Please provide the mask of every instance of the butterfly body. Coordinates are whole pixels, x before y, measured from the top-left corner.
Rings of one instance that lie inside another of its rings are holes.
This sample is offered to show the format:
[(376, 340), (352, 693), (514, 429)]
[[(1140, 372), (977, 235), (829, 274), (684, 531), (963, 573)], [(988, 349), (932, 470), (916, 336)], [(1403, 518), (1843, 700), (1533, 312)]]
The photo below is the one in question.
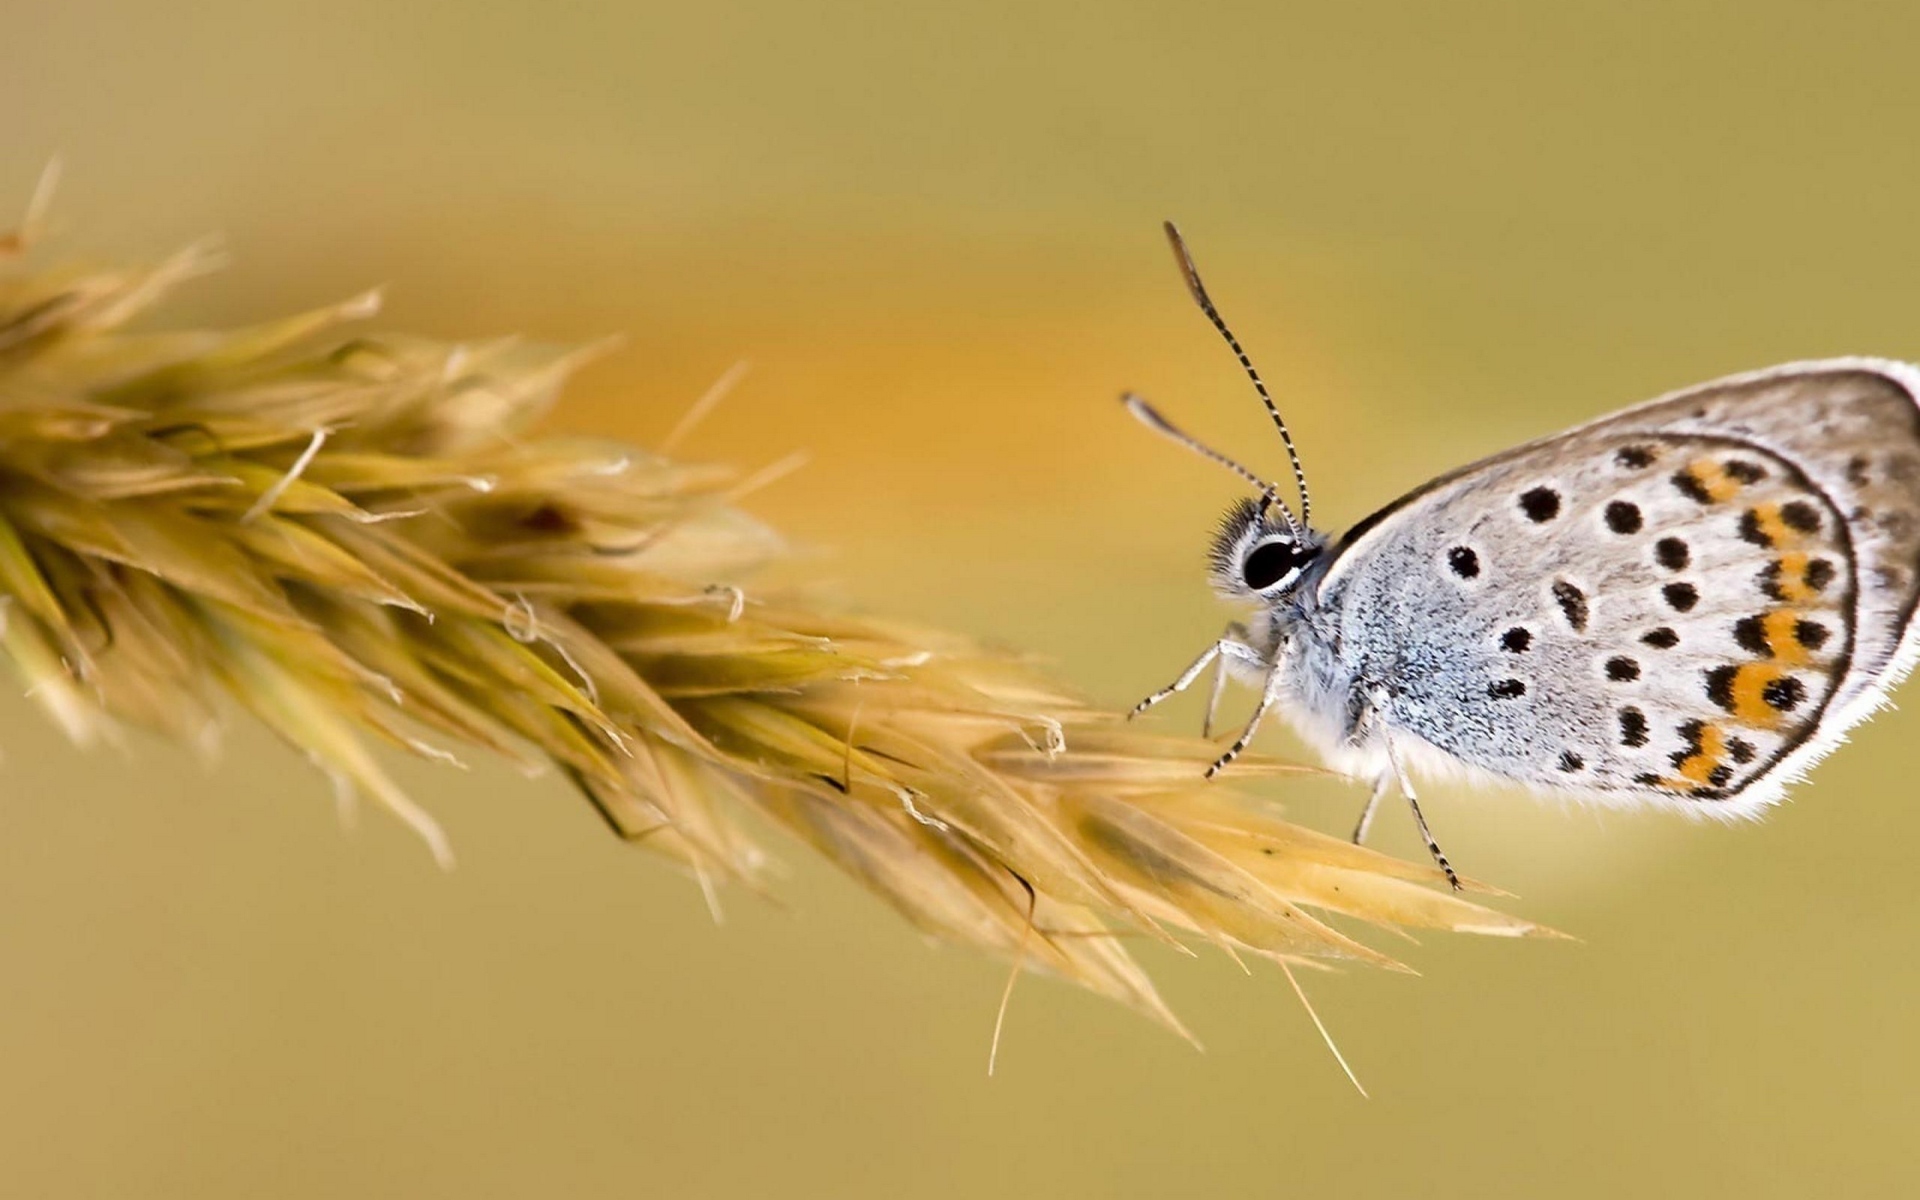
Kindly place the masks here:
[[(1213, 584), (1226, 598), (1253, 606), (1253, 619), (1215, 647), (1224, 669), (1261, 689), (1253, 721), (1213, 769), (1229, 764), (1269, 709), (1279, 711), (1337, 769), (1413, 795), (1408, 773), (1463, 775), (1611, 804), (1652, 804), (1704, 815), (1750, 816), (1766, 808), (1883, 701), (1920, 654), (1913, 618), (1920, 595), (1920, 368), (1890, 360), (1852, 358), (1795, 363), (1698, 385), (1490, 457), (1437, 478), (1330, 540), (1310, 527), (1303, 483), (1300, 517), (1274, 502), (1274, 485), (1229, 512), (1213, 544)], [(1252, 472), (1192, 442), (1136, 398), (1128, 401), (1144, 420), (1257, 482)], [(1191, 289), (1214, 324), (1226, 333), (1176, 235), (1172, 235)], [(1209, 656), (1140, 708), (1192, 683)]]

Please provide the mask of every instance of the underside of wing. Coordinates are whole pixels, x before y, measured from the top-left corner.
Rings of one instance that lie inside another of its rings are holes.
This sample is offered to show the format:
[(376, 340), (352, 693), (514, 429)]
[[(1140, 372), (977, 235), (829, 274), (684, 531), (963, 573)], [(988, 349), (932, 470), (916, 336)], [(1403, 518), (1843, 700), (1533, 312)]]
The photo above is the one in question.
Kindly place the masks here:
[(1321, 604), (1340, 614), (1342, 651), (1355, 678), (1383, 683), (1392, 697), (1389, 724), (1464, 763), (1514, 780), (1619, 798), (1675, 799), (1724, 811), (1750, 811), (1770, 801), (1881, 699), (1915, 656), (1910, 630), (1920, 573), (1920, 374), (1899, 364), (1845, 360), (1787, 367), (1692, 388), (1462, 469), (1390, 507), (1348, 533), (1318, 591)]

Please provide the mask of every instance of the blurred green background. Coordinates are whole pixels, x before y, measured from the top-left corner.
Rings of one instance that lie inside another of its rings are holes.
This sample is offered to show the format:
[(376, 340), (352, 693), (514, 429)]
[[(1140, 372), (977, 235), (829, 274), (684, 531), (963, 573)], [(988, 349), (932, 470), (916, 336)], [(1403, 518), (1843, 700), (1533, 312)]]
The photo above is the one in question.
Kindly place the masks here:
[[(1044, 657), (1103, 702), (1128, 703), (1188, 660), (1223, 619), (1200, 578), (1206, 534), (1233, 481), (1126, 422), (1113, 396), (1137, 386), (1198, 431), (1273, 471), (1282, 460), (1259, 409), (1178, 285), (1156, 223), (1180, 218), (1220, 300), (1283, 397), (1327, 518), (1341, 526), (1444, 468), (1677, 385), (1785, 359), (1848, 352), (1920, 357), (1919, 8), (1860, 4), (822, 4), (264, 4), (10, 3), (0, 51), (0, 193), (22, 198), (48, 155), (66, 156), (62, 252), (148, 258), (217, 230), (234, 266), (180, 298), (181, 320), (243, 321), (391, 283), (387, 325), (442, 335), (627, 336), (569, 395), (560, 426), (650, 440), (737, 359), (753, 372), (686, 451), (756, 465), (803, 446), (813, 465), (755, 499), (847, 605), (946, 624)], [(218, 765), (139, 739), (122, 756), (74, 752), (16, 695), (0, 707), (0, 1180), (9, 1194), (77, 1196), (924, 1196), (1909, 1194), (1920, 1177), (1909, 1142), (1919, 1112), (1912, 714), (1884, 714), (1765, 824), (1729, 829), (1436, 788), (1427, 808), (1453, 858), (1583, 944), (1518, 944), (1435, 937), (1405, 951), (1423, 978), (1354, 973), (1305, 981), (1375, 1098), (1351, 1092), (1275, 972), (1142, 950), (1207, 1054), (1066, 986), (1029, 980), (1015, 994), (997, 1079), (983, 1073), (1002, 965), (928, 944), (790, 843), (780, 907), (734, 894), (717, 929), (691, 883), (610, 837), (558, 780), (409, 766), (404, 778), (454, 835), (462, 866), (447, 877), (394, 821), (341, 833), (323, 779), (260, 732), (241, 727)], [(1298, 819), (1345, 831), (1360, 793), (1320, 783), (1288, 793)], [(1399, 810), (1383, 815), (1382, 845), (1420, 854)]]

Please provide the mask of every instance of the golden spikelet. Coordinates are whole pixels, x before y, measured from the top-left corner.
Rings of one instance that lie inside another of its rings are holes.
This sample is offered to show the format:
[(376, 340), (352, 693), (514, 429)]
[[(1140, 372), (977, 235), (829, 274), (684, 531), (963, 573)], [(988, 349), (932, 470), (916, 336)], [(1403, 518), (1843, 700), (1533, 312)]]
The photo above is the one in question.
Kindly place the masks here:
[[(124, 323), (205, 263), (192, 251), (150, 268), (0, 278), (0, 643), (31, 696), (81, 744), (125, 724), (196, 739), (236, 700), (353, 791), (381, 801), (448, 855), (434, 823), (395, 786), (366, 738), (433, 755), (433, 740), (559, 767), (620, 835), (683, 864), (707, 883), (756, 880), (763, 858), (737, 822), (750, 809), (791, 830), (927, 931), (1060, 975), (1179, 1028), (1119, 936), (1193, 937), (1289, 963), (1328, 959), (1395, 965), (1315, 915), (1332, 913), (1388, 926), (1536, 936), (1544, 929), (1432, 888), (1436, 873), (1275, 819), (1200, 777), (1212, 745), (1127, 730), (1009, 662), (953, 638), (876, 620), (830, 615), (736, 590), (753, 568), (780, 553), (779, 538), (735, 506), (737, 476), (618, 445), (527, 433), (580, 358), (508, 342), (456, 347), (392, 335), (343, 336), (336, 327), (374, 310), (374, 297), (252, 328), (223, 332), (126, 333)], [(1253, 760), (1242, 778), (1304, 769)]]

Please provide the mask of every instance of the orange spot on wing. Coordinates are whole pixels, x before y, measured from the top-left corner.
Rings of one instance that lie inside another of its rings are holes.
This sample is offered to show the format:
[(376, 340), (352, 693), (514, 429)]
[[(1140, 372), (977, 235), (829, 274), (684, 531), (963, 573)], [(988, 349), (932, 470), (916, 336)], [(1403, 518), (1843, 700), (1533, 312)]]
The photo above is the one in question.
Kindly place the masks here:
[(1762, 629), (1773, 659), (1786, 664), (1805, 664), (1809, 659), (1808, 650), (1799, 639), (1798, 627), (1801, 620), (1801, 613), (1790, 609), (1774, 609), (1762, 615)]
[(1798, 540), (1799, 534), (1782, 520), (1779, 504), (1759, 504), (1750, 510), (1759, 531), (1771, 546), (1783, 548)]
[(1768, 685), (1784, 677), (1787, 672), (1770, 662), (1749, 662), (1739, 666), (1733, 675), (1729, 691), (1730, 698), (1729, 709), (1737, 719), (1757, 727), (1770, 728), (1778, 724), (1782, 714), (1765, 700), (1765, 690)]
[(1701, 733), (1699, 749), (1683, 761), (1678, 768), (1679, 774), (1692, 786), (1712, 786), (1712, 774), (1721, 764), (1726, 745), (1725, 735), (1718, 726), (1708, 725)]
[(1699, 459), (1690, 464), (1686, 469), (1703, 492), (1714, 502), (1721, 502), (1731, 498), (1739, 491), (1742, 485), (1727, 473), (1720, 463), (1711, 459)]
[(1775, 588), (1780, 599), (1791, 602), (1804, 602), (1815, 598), (1819, 594), (1808, 585), (1805, 578), (1809, 560), (1808, 554), (1797, 552), (1781, 554), (1778, 560), (1778, 571)]

